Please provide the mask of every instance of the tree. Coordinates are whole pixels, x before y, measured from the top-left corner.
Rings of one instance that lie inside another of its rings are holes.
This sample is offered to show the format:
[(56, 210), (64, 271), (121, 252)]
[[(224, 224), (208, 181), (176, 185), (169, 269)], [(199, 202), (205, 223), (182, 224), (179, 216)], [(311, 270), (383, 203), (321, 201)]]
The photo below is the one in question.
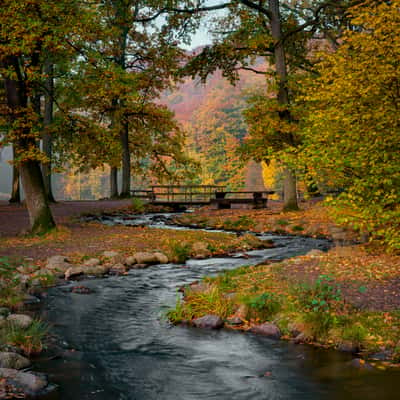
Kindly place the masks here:
[(304, 117), (302, 121), (304, 139), (301, 152), (304, 162), (311, 166), (308, 173), (315, 179), (327, 186), (342, 188), (342, 193), (334, 200), (339, 220), (384, 241), (392, 249), (400, 250), (400, 141), (399, 137), (400, 81), (399, 65), (400, 55), (400, 16), (399, 12), (400, 0), (387, 2), (369, 1), (350, 10), (354, 28), (346, 31), (342, 44), (335, 53), (328, 52), (321, 55), (322, 59), (318, 66), (319, 77), (306, 80), (301, 111)]
[(40, 94), (44, 77), (44, 64), (48, 54), (72, 51), (72, 43), (86, 40), (87, 20), (91, 9), (91, 5), (76, 0), (60, 1), (53, 4), (43, 0), (34, 0), (27, 2), (23, 2), (12, 0), (4, 0), (2, 4), (2, 11), (0, 15), (0, 25), (8, 28), (0, 30), (0, 77), (4, 83), (6, 103), (2, 108), (1, 117), (4, 125), (8, 125), (5, 141), (12, 144), (15, 148), (16, 156), (14, 161), (19, 167), (29, 215), (32, 233), (40, 233), (45, 232), (55, 226), (53, 218), (47, 200), (40, 164), (48, 161), (37, 145), (42, 135), (42, 124), (40, 112)]
[[(332, 41), (336, 41), (345, 17), (344, 12), (353, 1), (349, 0), (339, 1), (323, 0), (311, 2), (307, 1), (290, 1), (268, 0), (257, 1), (247, 0), (234, 0), (207, 6), (208, 1), (200, 1), (195, 8), (190, 9), (190, 2), (181, 4), (181, 8), (174, 9), (174, 12), (199, 15), (207, 11), (213, 11), (217, 9), (226, 9), (225, 14), (217, 19), (214, 28), (216, 39), (213, 45), (205, 47), (201, 54), (193, 58), (185, 70), (194, 77), (198, 73), (203, 80), (216, 69), (221, 69), (224, 75), (233, 82), (238, 78), (238, 69), (245, 69), (270, 76), (272, 71), (259, 71), (253, 64), (257, 57), (265, 57), (274, 67), (273, 80), (270, 80), (270, 86), (274, 91), (276, 100), (273, 108), (269, 107), (269, 111), (258, 110), (263, 113), (269, 112), (271, 118), (275, 120), (277, 115), (279, 124), (275, 126), (279, 134), (280, 150), (285, 149), (292, 151), (299, 145), (293, 134), (292, 125), (295, 121), (291, 112), (292, 95), (289, 91), (288, 82), (289, 72), (298, 69), (309, 70), (312, 66), (307, 56), (307, 40), (318, 34), (320, 38), (325, 37)], [(286, 164), (284, 176), (284, 209), (298, 209), (295, 172), (290, 164)], [(258, 140), (258, 144), (267, 149), (268, 155), (279, 160), (282, 151), (274, 155), (271, 150), (276, 147), (277, 142), (271, 144), (266, 140), (264, 146)], [(252, 130), (250, 117), (254, 114), (249, 112), (247, 120)], [(254, 156), (260, 156), (258, 149), (255, 153), (248, 153)], [(255, 146), (247, 146), (246, 150), (254, 150)], [(275, 142), (278, 135), (273, 135)], [(281, 162), (287, 161), (281, 158)], [(283, 129), (290, 126), (288, 130)]]

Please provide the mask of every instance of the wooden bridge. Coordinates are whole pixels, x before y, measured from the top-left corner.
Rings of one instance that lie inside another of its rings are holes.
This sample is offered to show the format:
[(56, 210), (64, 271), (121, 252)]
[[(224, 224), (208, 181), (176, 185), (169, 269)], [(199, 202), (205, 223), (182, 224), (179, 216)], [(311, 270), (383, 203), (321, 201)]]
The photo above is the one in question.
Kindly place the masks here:
[(170, 206), (174, 208), (178, 208), (186, 206), (197, 206), (212, 205), (219, 209), (227, 209), (231, 208), (233, 204), (249, 204), (256, 208), (266, 208), (268, 200), (268, 195), (276, 193), (272, 191), (226, 191), (224, 186), (208, 185), (157, 185), (144, 190), (132, 190), (132, 196), (138, 198), (142, 198), (148, 201), (151, 205)]

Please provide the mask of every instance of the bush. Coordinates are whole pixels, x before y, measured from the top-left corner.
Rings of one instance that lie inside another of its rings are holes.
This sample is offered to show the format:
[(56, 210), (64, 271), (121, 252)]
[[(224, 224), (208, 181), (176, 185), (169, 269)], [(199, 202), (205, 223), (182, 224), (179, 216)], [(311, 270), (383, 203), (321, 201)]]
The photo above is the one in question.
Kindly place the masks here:
[(262, 320), (267, 320), (275, 314), (281, 309), (281, 300), (276, 294), (266, 292), (258, 295), (248, 296), (242, 297), (242, 301), (248, 308), (248, 318), (258, 318)]
[(171, 250), (172, 260), (175, 262), (179, 263), (183, 263), (190, 258), (191, 251), (191, 247), (188, 243), (184, 243), (174, 242), (171, 246)]
[(131, 205), (132, 212), (133, 211), (137, 213), (143, 213), (145, 210), (145, 203), (139, 198), (132, 198)]

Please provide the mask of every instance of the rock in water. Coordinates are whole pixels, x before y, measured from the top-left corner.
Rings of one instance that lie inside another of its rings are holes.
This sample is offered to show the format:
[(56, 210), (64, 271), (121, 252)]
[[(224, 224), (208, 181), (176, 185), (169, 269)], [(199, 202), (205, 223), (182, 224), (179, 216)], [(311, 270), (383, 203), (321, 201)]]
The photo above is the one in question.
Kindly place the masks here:
[(251, 328), (250, 331), (256, 334), (257, 334), (269, 337), (275, 339), (280, 339), (281, 335), (280, 329), (275, 325), (276, 324), (266, 322), (260, 325), (256, 325)]
[(18, 389), (20, 389), (27, 395), (35, 396), (46, 387), (48, 383), (46, 377), (41, 374), (37, 374), (22, 372), (14, 369), (4, 368), (0, 368), (0, 378), (2, 378)]
[(199, 328), (210, 329), (219, 329), (223, 327), (224, 326), (224, 322), (223, 321), (219, 316), (215, 315), (207, 315), (202, 317), (194, 319), (193, 321), (193, 325)]

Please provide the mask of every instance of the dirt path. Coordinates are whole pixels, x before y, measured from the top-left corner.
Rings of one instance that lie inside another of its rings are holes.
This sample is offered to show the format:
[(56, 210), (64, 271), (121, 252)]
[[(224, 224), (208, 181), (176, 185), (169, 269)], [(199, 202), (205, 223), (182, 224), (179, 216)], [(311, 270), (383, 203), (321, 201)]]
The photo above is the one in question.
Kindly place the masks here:
[[(128, 199), (124, 200), (112, 200), (90, 201), (69, 201), (61, 202), (51, 205), (52, 211), (57, 223), (66, 223), (69, 217), (88, 212), (92, 212), (122, 208), (128, 206), (131, 202), (131, 200)], [(25, 206), (10, 204), (5, 201), (0, 201), (0, 237), (6, 237), (15, 236), (28, 230), (29, 226), (29, 222), (28, 213)]]

